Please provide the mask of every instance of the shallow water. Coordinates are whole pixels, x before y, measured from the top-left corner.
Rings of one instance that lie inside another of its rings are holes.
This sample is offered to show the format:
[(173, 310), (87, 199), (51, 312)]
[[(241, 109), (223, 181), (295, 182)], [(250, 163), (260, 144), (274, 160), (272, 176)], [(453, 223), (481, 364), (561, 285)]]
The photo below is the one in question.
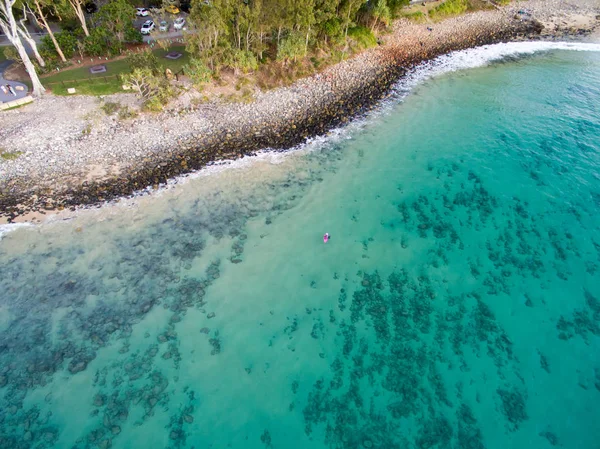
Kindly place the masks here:
[[(195, 179), (156, 194), (76, 216), (72, 220), (16, 230), (0, 240), (0, 448), (270, 448), (479, 448), (536, 447), (595, 448), (600, 440), (600, 270), (600, 52), (553, 51), (495, 62), (489, 66), (447, 74), (421, 84), (403, 102), (331, 139), (286, 156), (275, 155)], [(321, 242), (324, 231), (333, 235), (329, 244)]]

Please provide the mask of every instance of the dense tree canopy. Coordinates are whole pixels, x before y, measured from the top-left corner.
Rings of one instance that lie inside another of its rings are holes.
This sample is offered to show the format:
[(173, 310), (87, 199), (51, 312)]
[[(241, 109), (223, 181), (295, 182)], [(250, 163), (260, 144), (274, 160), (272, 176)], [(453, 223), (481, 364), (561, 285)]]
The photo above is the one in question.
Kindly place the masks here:
[(192, 0), (189, 19), (195, 30), (188, 40), (188, 49), (207, 64), (213, 70), (227, 64), (235, 69), (245, 70), (264, 58), (265, 50), (272, 48), (276, 53), (275, 58), (285, 62), (307, 54), (310, 46), (326, 46), (330, 44), (344, 44), (348, 37), (348, 30), (359, 25), (368, 26), (372, 30), (383, 24), (387, 24), (398, 9), (402, 6), (408, 4), (408, 0)]
[[(216, 72), (223, 67), (230, 67), (237, 73), (255, 70), (261, 62), (268, 60), (281, 62), (285, 66), (319, 50), (337, 52), (343, 56), (349, 48), (370, 46), (377, 43), (373, 33), (378, 27), (386, 26), (401, 7), (407, 4), (409, 0), (149, 0), (141, 2), (136, 0), (108, 0), (92, 15), (84, 13), (85, 0), (0, 0), (0, 26), (16, 49), (32, 78), (35, 94), (44, 92), (35, 73), (37, 69), (47, 71), (44, 59), (51, 61), (50, 68), (65, 64), (77, 52), (82, 56), (101, 56), (118, 54), (123, 51), (125, 42), (142, 42), (140, 31), (134, 28), (135, 5), (144, 4), (160, 7), (175, 5), (191, 11), (187, 19), (186, 45), (192, 56), (188, 69), (197, 84), (204, 82), (208, 74)], [(29, 18), (46, 31), (39, 51), (25, 24)], [(61, 32), (55, 32), (50, 25), (55, 20), (61, 21)], [(37, 63), (30, 60), (24, 45), (29, 45)], [(146, 79), (147, 73), (140, 74)]]

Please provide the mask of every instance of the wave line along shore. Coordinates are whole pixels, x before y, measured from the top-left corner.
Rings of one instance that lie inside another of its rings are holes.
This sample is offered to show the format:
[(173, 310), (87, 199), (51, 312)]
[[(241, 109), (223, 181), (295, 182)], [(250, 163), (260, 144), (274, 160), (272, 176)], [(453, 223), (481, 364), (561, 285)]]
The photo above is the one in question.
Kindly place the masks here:
[[(146, 115), (126, 124), (105, 116), (88, 134), (81, 132), (88, 125), (90, 114), (98, 110), (98, 100), (93, 97), (46, 97), (25, 109), (5, 112), (0, 130), (4, 150), (24, 153), (18, 159), (0, 164), (0, 223), (32, 218), (31, 212), (55, 211), (85, 205), (96, 205), (129, 195), (144, 188), (164, 184), (171, 178), (197, 170), (214, 161), (242, 157), (266, 148), (287, 149), (339, 126), (376, 105), (389, 94), (392, 87), (412, 66), (450, 52), (505, 41), (587, 35), (599, 26), (600, 7), (589, 0), (517, 3), (499, 10), (483, 11), (449, 19), (434, 25), (415, 25), (399, 20), (383, 45), (327, 69), (322, 73), (300, 80), (291, 86), (261, 93), (252, 104), (208, 104), (183, 111), (168, 111), (155, 116)], [(532, 18), (524, 18), (516, 13), (521, 7), (532, 11)]]

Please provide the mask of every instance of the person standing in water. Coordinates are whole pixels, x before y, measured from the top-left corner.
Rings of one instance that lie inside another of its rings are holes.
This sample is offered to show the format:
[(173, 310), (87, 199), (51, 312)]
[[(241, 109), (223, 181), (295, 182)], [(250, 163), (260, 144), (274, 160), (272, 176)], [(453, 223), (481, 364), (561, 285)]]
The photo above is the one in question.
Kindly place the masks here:
[(325, 233), (323, 237), (323, 242), (326, 243), (330, 240), (331, 237), (330, 237), (329, 233)]

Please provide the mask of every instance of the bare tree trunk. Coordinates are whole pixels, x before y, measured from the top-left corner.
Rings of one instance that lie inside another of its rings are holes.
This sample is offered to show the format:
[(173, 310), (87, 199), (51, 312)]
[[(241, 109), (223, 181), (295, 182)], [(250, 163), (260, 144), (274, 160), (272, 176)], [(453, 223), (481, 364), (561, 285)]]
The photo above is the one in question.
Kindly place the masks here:
[(347, 19), (345, 26), (345, 41), (347, 41), (348, 30), (350, 21), (350, 15), (351, 9), (349, 4), (348, 8), (348, 12)]
[(374, 22), (373, 23), (371, 27), (371, 32), (375, 32), (375, 30), (377, 26), (379, 21), (379, 17), (376, 17)]
[(23, 39), (28, 43), (32, 50), (38, 62), (41, 67), (45, 67), (45, 62), (39, 53), (37, 48), (37, 44), (31, 36), (29, 32), (26, 28), (24, 23), (25, 19), (22, 19), (19, 23), (17, 30)]
[(45, 89), (41, 83), (37, 74), (35, 67), (31, 61), (21, 41), (18, 39), (14, 42), (11, 41), (16, 48), (25, 66), (27, 72), (31, 80), (33, 89), (32, 94), (37, 97), (41, 97), (45, 93)]
[(82, 8), (82, 1), (80, 0), (69, 0), (70, 5), (72, 6), (75, 11), (75, 13), (81, 23), (83, 29), (86, 36), (90, 35), (87, 27), (85, 15)]
[(35, 69), (35, 67), (31, 61), (19, 36), (18, 26), (13, 14), (12, 10), (15, 0), (0, 0), (0, 27), (13, 46), (17, 49), (20, 57), (23, 62), (31, 80), (33, 88), (32, 92), (34, 96), (39, 97), (45, 92), (45, 89), (41, 83)]
[(38, 19), (38, 24), (41, 20), (41, 25), (47, 30), (50, 37), (60, 58), (61, 58), (62, 62), (66, 62), (66, 59), (55, 37), (53, 32), (50, 27), (44, 15), (38, 0), (34, 0), (39, 16), (35, 18)]
[(311, 29), (310, 25), (309, 25), (306, 36), (305, 47), (305, 56), (307, 55), (308, 51), (309, 36), (310, 34)]

